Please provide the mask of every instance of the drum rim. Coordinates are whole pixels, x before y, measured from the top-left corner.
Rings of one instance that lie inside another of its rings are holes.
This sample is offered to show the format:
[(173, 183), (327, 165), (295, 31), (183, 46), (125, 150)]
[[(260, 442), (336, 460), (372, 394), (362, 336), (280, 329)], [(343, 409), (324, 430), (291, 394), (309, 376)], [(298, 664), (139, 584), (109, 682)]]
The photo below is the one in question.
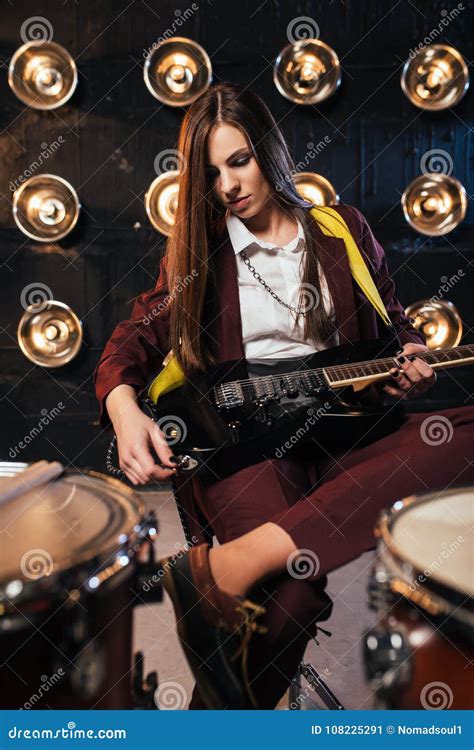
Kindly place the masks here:
[[(95, 576), (105, 568), (110, 570), (118, 556), (134, 548), (140, 538), (144, 539), (148, 532), (144, 500), (139, 493), (116, 478), (88, 468), (78, 470), (73, 467), (66, 467), (58, 479), (77, 476), (84, 476), (102, 480), (109, 486), (119, 491), (123, 495), (133, 500), (133, 507), (136, 514), (136, 521), (126, 533), (127, 538), (122, 544), (111, 541), (98, 554), (87, 556), (87, 552), (66, 558), (63, 566), (57, 571), (37, 579), (29, 579), (19, 571), (17, 576), (0, 579), (0, 617), (9, 613), (11, 608), (7, 602), (11, 600), (14, 606), (22, 602), (48, 595), (57, 587), (58, 582), (61, 582), (59, 588), (64, 591), (64, 578), (68, 576), (75, 577), (80, 570), (84, 571), (84, 580), (80, 586), (84, 594), (90, 594), (91, 589), (86, 587), (86, 580), (91, 577), (86, 572), (89, 563), (93, 566)], [(22, 583), (21, 590), (16, 597), (7, 594), (7, 588), (14, 580)], [(120, 574), (123, 567), (115, 572), (111, 570), (107, 578)], [(30, 464), (26, 463), (14, 473), (23, 470)], [(16, 462), (12, 462), (16, 467), (21, 465)]]
[[(393, 522), (414, 505), (422, 505), (430, 501), (439, 491), (433, 490), (425, 493), (413, 494), (397, 500), (388, 510), (383, 511), (375, 529), (376, 534), (379, 538), (383, 547), (382, 558), (385, 565), (387, 554), (391, 556), (391, 562), (396, 564), (397, 571), (389, 570), (389, 585), (391, 590), (404, 596), (425, 609), (431, 614), (436, 615), (446, 613), (459, 620), (465, 620), (474, 625), (474, 614), (472, 610), (474, 605), (474, 597), (466, 594), (441, 580), (436, 580), (433, 576), (427, 577), (414, 559), (406, 555), (395, 541), (391, 532)], [(459, 494), (463, 492), (474, 492), (474, 484), (457, 486), (450, 488), (443, 493), (447, 495)], [(415, 590), (411, 590), (410, 585), (420, 577), (424, 575), (425, 581), (418, 584)], [(405, 565), (410, 565), (413, 572), (410, 576), (403, 570)]]

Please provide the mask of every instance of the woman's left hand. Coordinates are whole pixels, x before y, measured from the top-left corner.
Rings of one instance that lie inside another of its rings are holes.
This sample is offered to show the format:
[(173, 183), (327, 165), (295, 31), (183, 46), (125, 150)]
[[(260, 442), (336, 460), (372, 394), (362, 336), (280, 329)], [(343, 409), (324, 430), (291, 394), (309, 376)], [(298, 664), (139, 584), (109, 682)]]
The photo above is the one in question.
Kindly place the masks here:
[(429, 351), (428, 347), (424, 345), (412, 343), (408, 343), (403, 346), (403, 351), (394, 358), (399, 362), (399, 369), (394, 368), (390, 370), (393, 380), (384, 382), (380, 384), (381, 389), (391, 396), (405, 399), (418, 396), (431, 387), (436, 381), (437, 377), (436, 373), (431, 366), (419, 358), (415, 358), (411, 360), (407, 359), (407, 355), (412, 355), (418, 352)]

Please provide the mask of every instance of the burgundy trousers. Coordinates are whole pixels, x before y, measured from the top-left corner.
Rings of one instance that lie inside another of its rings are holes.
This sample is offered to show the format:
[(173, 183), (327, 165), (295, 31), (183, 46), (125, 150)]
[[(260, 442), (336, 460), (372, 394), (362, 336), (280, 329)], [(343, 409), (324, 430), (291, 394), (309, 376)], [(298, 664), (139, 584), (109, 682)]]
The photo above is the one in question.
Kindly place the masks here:
[[(258, 620), (269, 628), (266, 635), (257, 635), (250, 641), (249, 662), (250, 681), (260, 706), (267, 709), (274, 708), (284, 693), (296, 671), (309, 640), (315, 635), (317, 622), (327, 620), (332, 611), (332, 601), (325, 591), (327, 574), (375, 547), (374, 526), (381, 511), (405, 496), (446, 489), (474, 483), (474, 407), (467, 406), (430, 413), (408, 413), (406, 422), (395, 432), (367, 446), (335, 455), (314, 459), (309, 446), (291, 456), (264, 461), (239, 471), (222, 480), (211, 482), (193, 480), (193, 493), (199, 511), (212, 526), (219, 543), (225, 543), (268, 521), (276, 523), (286, 530), (308, 561), (306, 569), (287, 570), (266, 580), (247, 593), (249, 597), (264, 604), (267, 613)], [(196, 686), (189, 709), (206, 708)]]

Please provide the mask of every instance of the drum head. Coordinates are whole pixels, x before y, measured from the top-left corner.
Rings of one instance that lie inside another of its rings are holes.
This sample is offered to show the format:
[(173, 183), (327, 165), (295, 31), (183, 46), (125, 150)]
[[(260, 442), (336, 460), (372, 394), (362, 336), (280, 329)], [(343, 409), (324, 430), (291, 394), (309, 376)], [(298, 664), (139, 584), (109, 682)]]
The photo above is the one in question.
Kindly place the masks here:
[(474, 517), (474, 487), (463, 487), (441, 492), (434, 492), (412, 497), (395, 504), (385, 537), (390, 555), (399, 565), (404, 574), (405, 579), (425, 589), (440, 592), (455, 605), (469, 607), (474, 593), (474, 552), (473, 539)]
[[(143, 503), (139, 495), (117, 480), (91, 470), (67, 470), (58, 479), (43, 486), (26, 492), (20, 497), (0, 505), (0, 527), (2, 532), (0, 547), (0, 587), (4, 589), (11, 582), (29, 582), (60, 574), (69, 569), (90, 561), (95, 566), (101, 565), (113, 556), (114, 552), (133, 542), (139, 529), (139, 523), (144, 511)], [(8, 475), (5, 467), (9, 464), (3, 463), (2, 476)], [(11, 470), (10, 475), (21, 469)]]

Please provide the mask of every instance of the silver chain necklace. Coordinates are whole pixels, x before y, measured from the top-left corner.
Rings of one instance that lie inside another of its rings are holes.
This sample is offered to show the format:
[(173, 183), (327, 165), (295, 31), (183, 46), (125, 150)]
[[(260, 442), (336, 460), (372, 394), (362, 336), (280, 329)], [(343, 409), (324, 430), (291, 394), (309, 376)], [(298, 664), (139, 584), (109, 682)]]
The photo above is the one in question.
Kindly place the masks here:
[(254, 266), (251, 264), (249, 259), (244, 250), (241, 250), (240, 253), (245, 263), (248, 267), (253, 276), (257, 279), (271, 296), (275, 299), (281, 304), (287, 308), (293, 311), (298, 315), (306, 316), (308, 311), (298, 309), (282, 300), (271, 288), (267, 283), (256, 270)]

